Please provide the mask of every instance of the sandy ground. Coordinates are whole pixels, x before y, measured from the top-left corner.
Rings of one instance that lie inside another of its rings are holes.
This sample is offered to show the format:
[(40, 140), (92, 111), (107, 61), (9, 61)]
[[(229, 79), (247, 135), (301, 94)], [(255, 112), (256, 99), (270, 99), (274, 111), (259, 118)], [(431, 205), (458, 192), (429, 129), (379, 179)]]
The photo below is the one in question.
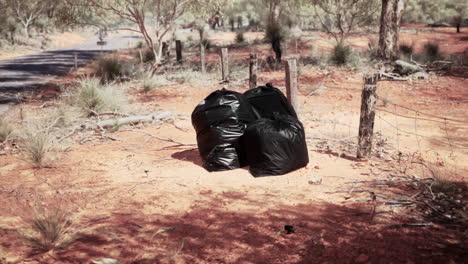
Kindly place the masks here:
[[(142, 130), (162, 138), (169, 138), (186, 143), (196, 143), (195, 134), (189, 117), (196, 104), (221, 85), (186, 84), (166, 86), (146, 94), (137, 94), (138, 103), (150, 109), (162, 109), (179, 115), (174, 124), (150, 125), (109, 134), (118, 141), (76, 143), (49, 168), (35, 169), (17, 154), (0, 155), (0, 203), (0, 250), (0, 263), (90, 263), (98, 258), (113, 258), (125, 263), (463, 263), (466, 259), (466, 234), (437, 223), (429, 226), (390, 228), (394, 224), (430, 222), (413, 207), (403, 207), (369, 203), (370, 192), (352, 192), (351, 188), (369, 188), (352, 182), (386, 178), (400, 173), (406, 165), (412, 167), (406, 172), (422, 178), (433, 177), (424, 167), (409, 163), (398, 158), (400, 151), (407, 157), (417, 154), (432, 164), (443, 180), (466, 189), (466, 173), (468, 169), (467, 115), (468, 83), (466, 77), (433, 76), (428, 80), (379, 83), (378, 94), (389, 100), (379, 102), (375, 128), (379, 131), (384, 142), (382, 157), (361, 161), (352, 158), (359, 117), (362, 77), (356, 72), (343, 69), (322, 69), (307, 66), (300, 75), (300, 118), (307, 132), (310, 163), (307, 167), (283, 176), (259, 178), (252, 177), (246, 168), (229, 171), (210, 173), (204, 170), (197, 150), (193, 146), (167, 147), (172, 144), (154, 139), (145, 143), (146, 136), (134, 131)], [(21, 224), (22, 202), (39, 198), (44, 207), (60, 204), (69, 210), (78, 239), (64, 250), (56, 250), (43, 254), (34, 254), (15, 231)], [(284, 72), (261, 72), (258, 83), (270, 82), (284, 90)], [(392, 186), (388, 188), (375, 187), (377, 194), (394, 195), (398, 193), (414, 194), (418, 190)], [(243, 58), (254, 50), (268, 54), (268, 50), (263, 45), (232, 51), (232, 57)], [(281, 232), (285, 225), (293, 225), (297, 230), (292, 235)], [(230, 88), (243, 93), (246, 80)], [(334, 141), (351, 137), (347, 144), (338, 144)], [(211, 50), (208, 60), (215, 61), (217, 54)], [(321, 179), (321, 184), (310, 184), (310, 179)], [(415, 112), (397, 106), (401, 105), (419, 111)], [(434, 116), (451, 118), (442, 121)], [(306, 43), (307, 53), (312, 43)]]

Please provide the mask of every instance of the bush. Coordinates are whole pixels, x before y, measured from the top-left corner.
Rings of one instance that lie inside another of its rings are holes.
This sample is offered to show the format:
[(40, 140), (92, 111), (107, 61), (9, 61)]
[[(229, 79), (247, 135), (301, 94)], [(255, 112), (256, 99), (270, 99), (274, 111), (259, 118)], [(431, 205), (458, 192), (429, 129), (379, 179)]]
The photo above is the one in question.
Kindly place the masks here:
[(206, 50), (210, 50), (212, 46), (212, 45), (211, 41), (207, 39), (203, 39), (202, 42), (202, 43), (205, 47)]
[(141, 49), (145, 46), (144, 45), (143, 41), (139, 41), (135, 46), (135, 49)]
[(89, 116), (95, 115), (103, 111), (115, 111), (120, 110), (124, 102), (124, 98), (117, 90), (115, 86), (109, 85), (102, 87), (98, 79), (83, 79), (80, 84), (79, 91), (77, 95), (77, 100), (76, 104)]
[(430, 61), (434, 61), (440, 58), (441, 56), (440, 50), (439, 48), (439, 44), (435, 43), (426, 43), (424, 47), (425, 54), (428, 60)]
[(51, 147), (49, 134), (46, 132), (41, 132), (35, 133), (31, 131), (27, 131), (21, 138), (20, 148), (25, 155), (25, 157), (37, 167), (41, 168), (47, 165), (46, 163), (47, 153), (50, 151)]
[(157, 78), (152, 76), (150, 75), (152, 74), (149, 74), (143, 78), (142, 84), (142, 88), (144, 92), (149, 92), (156, 89), (160, 87), (160, 84)]
[(96, 74), (101, 77), (101, 81), (109, 82), (114, 80), (122, 76), (122, 67), (118, 59), (114, 57), (102, 57), (98, 59), (98, 66)]
[(235, 43), (243, 43), (245, 41), (244, 32), (240, 31), (238, 32), (237, 32), (235, 41), (237, 42)]
[(153, 52), (149, 49), (145, 49), (142, 55), (142, 57), (143, 63), (152, 62), (156, 61), (155, 60), (155, 56)]
[(331, 61), (336, 65), (345, 65), (349, 63), (352, 55), (352, 50), (350, 46), (348, 46), (341, 44), (337, 44), (334, 48), (332, 52)]
[(0, 143), (2, 143), (7, 140), (12, 133), (13, 131), (13, 129), (8, 122), (7, 123), (4, 119), (0, 119)]
[(40, 201), (36, 201), (32, 206), (30, 200), (20, 213), (23, 225), (19, 232), (26, 241), (29, 246), (37, 253), (44, 252), (55, 249), (63, 249), (71, 243), (76, 234), (72, 232), (73, 224), (71, 216), (71, 210), (67, 209), (68, 203), (65, 201), (55, 201), (45, 204), (44, 197), (39, 197)]
[(412, 46), (404, 44), (401, 44), (399, 47), (400, 53), (405, 56), (408, 57), (412, 55), (413, 55), (413, 51), (414, 51)]
[(113, 56), (105, 56), (99, 58), (97, 68), (96, 74), (101, 78), (101, 83), (108, 83), (117, 80), (121, 81), (123, 77), (127, 77), (132, 75), (134, 65), (130, 63), (121, 61), (117, 57)]

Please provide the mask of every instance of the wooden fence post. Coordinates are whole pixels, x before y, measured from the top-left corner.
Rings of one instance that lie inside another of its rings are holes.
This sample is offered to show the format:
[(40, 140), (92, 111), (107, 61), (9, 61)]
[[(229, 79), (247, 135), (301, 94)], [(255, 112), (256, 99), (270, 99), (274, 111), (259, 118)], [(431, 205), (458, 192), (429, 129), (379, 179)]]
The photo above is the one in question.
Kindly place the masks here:
[(257, 59), (257, 55), (255, 54), (250, 54), (249, 69), (249, 89), (253, 89), (257, 87), (257, 66), (258, 64)]
[(76, 51), (74, 54), (74, 68), (77, 69), (78, 67), (78, 55)]
[(180, 40), (176, 40), (176, 60), (178, 63), (182, 63), (182, 42)]
[(206, 73), (206, 69), (205, 52), (205, 46), (203, 42), (201, 40), (200, 45), (200, 59), (201, 67), (201, 71), (204, 75)]
[(170, 54), (169, 46), (167, 42), (162, 42), (162, 54), (163, 58), (167, 60), (169, 58)]
[(297, 78), (297, 64), (295, 59), (291, 59), (293, 60), (288, 60), (285, 62), (286, 84), (286, 88), (287, 96), (288, 100), (298, 114), (299, 108), (298, 99)]
[(363, 158), (367, 157), (371, 155), (372, 147), (372, 141), (374, 125), (375, 116), (376, 94), (378, 75), (376, 72), (371, 74), (367, 74), (363, 77), (364, 79), (364, 85), (362, 93), (361, 110), (360, 116), (359, 133), (357, 153), (357, 158)]
[(222, 75), (222, 80), (226, 82), (230, 81), (229, 80), (229, 65), (228, 52), (228, 48), (222, 48), (221, 51), (221, 57)]

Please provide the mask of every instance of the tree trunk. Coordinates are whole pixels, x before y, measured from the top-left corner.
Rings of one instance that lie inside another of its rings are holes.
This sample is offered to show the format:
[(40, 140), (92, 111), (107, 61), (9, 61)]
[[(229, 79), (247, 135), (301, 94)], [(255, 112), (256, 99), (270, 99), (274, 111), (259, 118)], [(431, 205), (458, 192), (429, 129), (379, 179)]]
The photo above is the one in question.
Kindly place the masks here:
[(460, 33), (461, 32), (460, 29), (461, 24), (459, 23), (456, 24), (457, 31), (455, 32)]
[(277, 63), (281, 63), (282, 58), (281, 41), (278, 39), (276, 39), (272, 41), (272, 48), (275, 53)]
[(379, 55), (380, 59), (388, 61), (397, 59), (399, 55), (399, 37), (400, 23), (403, 12), (405, 5), (405, 0), (382, 0), (382, 6), (380, 26), (379, 41)]

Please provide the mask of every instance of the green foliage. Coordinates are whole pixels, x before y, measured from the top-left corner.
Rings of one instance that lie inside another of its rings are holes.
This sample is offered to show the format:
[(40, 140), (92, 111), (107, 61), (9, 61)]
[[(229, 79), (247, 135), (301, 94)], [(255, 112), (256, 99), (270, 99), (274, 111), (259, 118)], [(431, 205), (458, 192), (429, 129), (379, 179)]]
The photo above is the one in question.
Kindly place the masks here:
[(236, 43), (241, 43), (245, 42), (244, 32), (243, 31), (239, 31), (238, 33), (237, 31), (236, 37), (235, 39)]
[(336, 44), (332, 52), (331, 59), (331, 61), (336, 65), (345, 65), (349, 63), (352, 55), (352, 50), (350, 46), (348, 46), (341, 44)]

